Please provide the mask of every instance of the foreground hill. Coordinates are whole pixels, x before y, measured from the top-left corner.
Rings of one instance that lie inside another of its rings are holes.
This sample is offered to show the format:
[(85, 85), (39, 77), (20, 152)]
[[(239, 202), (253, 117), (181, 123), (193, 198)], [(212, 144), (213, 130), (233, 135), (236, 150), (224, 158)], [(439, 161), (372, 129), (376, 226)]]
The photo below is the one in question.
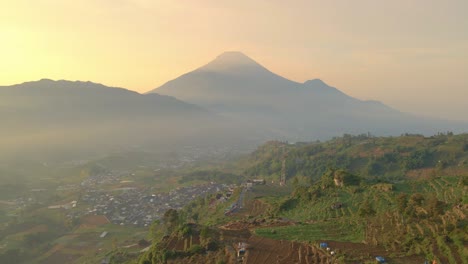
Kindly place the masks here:
[(349, 96), (317, 79), (299, 83), (286, 79), (271, 72), (247, 56), (239, 52), (225, 52), (208, 64), (168, 82), (151, 92), (173, 96), (179, 99), (205, 107), (223, 115), (235, 118), (239, 121), (257, 128), (267, 129), (268, 133), (265, 138), (280, 138), (294, 141), (303, 140), (327, 139), (347, 133), (357, 134), (370, 132), (379, 135), (399, 135), (406, 132), (430, 134), (449, 130), (457, 132), (467, 131), (468, 124), (462, 124), (418, 117), (400, 112), (376, 101), (363, 101)]
[(274, 141), (265, 144), (239, 163), (244, 175), (252, 177), (265, 177), (271, 180), (277, 181), (283, 172), (287, 181), (297, 177), (303, 180), (316, 180), (329, 168), (342, 168), (365, 177), (393, 181), (439, 175), (468, 173), (468, 134), (454, 135), (449, 133), (426, 137), (419, 135), (403, 135), (399, 137), (375, 137), (364, 134), (359, 136), (346, 135), (326, 142), (302, 143), (291, 144)]
[[(153, 231), (160, 227), (170, 235), (162, 237), (156, 236), (154, 245), (144, 254), (128, 256), (120, 263), (262, 263), (376, 263), (376, 257), (386, 258), (386, 263), (402, 264), (435, 263), (468, 263), (467, 238), (468, 134), (455, 136), (449, 133), (430, 137), (411, 135), (390, 138), (377, 138), (366, 135), (353, 137), (348, 136), (321, 143), (291, 145), (279, 142), (271, 142), (264, 145), (237, 165), (236, 171), (244, 171), (247, 178), (267, 178), (266, 184), (239, 186), (230, 196), (220, 193), (196, 200), (180, 211), (171, 210), (167, 212), (159, 225), (153, 225)], [(200, 172), (187, 175), (194, 177), (194, 181), (204, 180), (222, 180), (227, 174)], [(277, 178), (282, 171), (287, 173), (286, 186), (279, 186)]]
[[(215, 196), (195, 202), (177, 215), (174, 211), (164, 224), (172, 226), (172, 234), (159, 240), (145, 253), (139, 256), (139, 262), (134, 255), (128, 263), (234, 263), (238, 260), (243, 263), (376, 263), (376, 256), (384, 257), (388, 263), (401, 264), (416, 264), (434, 260), (438, 263), (467, 263), (466, 236), (467, 223), (466, 218), (468, 213), (466, 188), (468, 183), (467, 176), (450, 176), (438, 177), (427, 180), (410, 180), (396, 184), (371, 182), (342, 170), (329, 170), (315, 183), (297, 185), (289, 195), (279, 196), (275, 193), (278, 187), (270, 185), (256, 186), (247, 191), (246, 196), (241, 208), (229, 215), (220, 214), (218, 208), (212, 206), (212, 202), (203, 201), (217, 201)], [(193, 224), (184, 221), (193, 221), (193, 215), (197, 215), (197, 221), (205, 224), (204, 232)], [(239, 243), (245, 243), (246, 253), (239, 258), (237, 253)], [(334, 184), (337, 178), (345, 179), (345, 185)], [(214, 214), (223, 224), (213, 225)], [(324, 242), (329, 249), (322, 248)], [(219, 206), (226, 207), (226, 203)]]
[(214, 114), (200, 107), (180, 101), (172, 97), (155, 94), (142, 95), (125, 89), (107, 87), (103, 85), (89, 82), (54, 81), (47, 79), (10, 86), (0, 87), (0, 118), (2, 122), (2, 129), (0, 133), (0, 144), (3, 156), (9, 156), (30, 154), (43, 157), (50, 155), (57, 157), (65, 156), (74, 157), (97, 154), (108, 154), (109, 151), (139, 147), (157, 147), (188, 144), (222, 143), (232, 135), (223, 126), (223, 121)]
[[(441, 263), (467, 263), (466, 234), (468, 209), (467, 204), (467, 174), (460, 176), (445, 175), (423, 179), (408, 179), (396, 183), (378, 182), (341, 170), (330, 169), (314, 182), (297, 181), (289, 194), (284, 194), (289, 188), (268, 183), (238, 190), (227, 202), (222, 194), (215, 195), (196, 200), (179, 212), (173, 211), (162, 219), (162, 224), (152, 227), (168, 228), (170, 235), (155, 238), (156, 243), (146, 252), (138, 256), (127, 256), (128, 263), (234, 263), (238, 261), (244, 263), (376, 263), (376, 257), (385, 258), (387, 263), (404, 264), (417, 264), (426, 261)], [(237, 209), (225, 213), (233, 204), (237, 204)], [(240, 245), (245, 245), (245, 253), (238, 253)], [(196, 227), (194, 221), (204, 228)]]

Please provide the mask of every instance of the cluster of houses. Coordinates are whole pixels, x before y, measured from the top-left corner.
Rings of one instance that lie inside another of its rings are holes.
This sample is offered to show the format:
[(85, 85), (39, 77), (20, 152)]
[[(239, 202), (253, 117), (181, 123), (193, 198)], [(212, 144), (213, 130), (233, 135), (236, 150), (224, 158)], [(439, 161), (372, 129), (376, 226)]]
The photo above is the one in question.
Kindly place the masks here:
[(234, 191), (234, 190), (237, 186), (236, 184), (233, 184), (229, 185), (224, 185), (225, 187), (222, 192), (218, 192), (213, 198), (210, 202), (209, 207), (210, 208), (212, 209), (218, 206), (218, 205), (227, 201), (230, 199)]
[(161, 218), (167, 209), (180, 209), (199, 196), (204, 196), (208, 194), (219, 192), (228, 188), (228, 186), (223, 184), (209, 183), (211, 184), (200, 185), (174, 189), (170, 193), (150, 194), (148, 189), (129, 188), (123, 189), (117, 192), (113, 192), (89, 189), (81, 198), (84, 203), (91, 205), (87, 213), (98, 215), (105, 215), (112, 223), (122, 225), (149, 226), (153, 221)]
[(104, 172), (98, 173), (91, 175), (81, 182), (81, 187), (93, 187), (98, 185), (107, 184), (113, 184), (118, 183), (121, 181), (122, 177), (126, 176), (131, 175), (131, 173), (126, 171), (106, 171)]
[(60, 204), (56, 205), (52, 205), (48, 206), (48, 209), (61, 209), (59, 208), (68, 209), (66, 210), (73, 208), (75, 208), (77, 205), (77, 201), (75, 200), (73, 201), (72, 201), (68, 203)]

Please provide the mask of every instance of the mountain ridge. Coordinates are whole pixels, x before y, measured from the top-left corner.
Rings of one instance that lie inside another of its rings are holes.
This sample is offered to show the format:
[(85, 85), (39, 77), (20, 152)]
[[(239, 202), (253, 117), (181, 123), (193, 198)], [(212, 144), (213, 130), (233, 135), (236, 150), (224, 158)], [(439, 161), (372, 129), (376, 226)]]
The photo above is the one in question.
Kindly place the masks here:
[(0, 145), (4, 150), (2, 154), (25, 147), (31, 150), (40, 145), (42, 149), (51, 143), (66, 146), (69, 152), (71, 148), (95, 149), (100, 147), (107, 149), (111, 146), (126, 147), (136, 145), (147, 147), (181, 145), (186, 144), (220, 146), (252, 147), (268, 140), (296, 141), (307, 141), (324, 140), (345, 134), (358, 134), (369, 133), (379, 136), (387, 136), (413, 133), (429, 135), (449, 131), (457, 133), (468, 131), (468, 124), (414, 116), (397, 110), (377, 101), (356, 99), (318, 79), (309, 80), (302, 83), (294, 82), (273, 73), (245, 55), (238, 52), (228, 52), (217, 57), (214, 61), (168, 82), (159, 88), (144, 94), (117, 87), (111, 87), (91, 82), (43, 79), (9, 86), (0, 86), (0, 116), (4, 125), (0, 135)]
[(449, 121), (416, 117), (410, 114), (401, 112), (380, 102), (372, 100), (361, 100), (350, 96), (318, 79), (309, 80), (303, 83), (294, 82), (274, 73), (242, 53), (236, 52), (228, 52), (220, 55), (207, 65), (210, 70), (206, 70), (206, 65), (184, 74), (147, 93), (153, 92), (173, 96), (186, 102), (192, 103), (226, 116), (235, 117), (243, 122), (266, 128), (271, 132), (266, 137), (293, 141), (298, 140), (305, 141), (319, 139), (326, 139), (346, 133), (357, 134), (370, 132), (377, 135), (398, 135), (408, 132), (413, 133), (432, 134), (442, 131), (452, 130), (459, 131), (467, 131), (468, 125)]
[(183, 145), (203, 146), (208, 145), (225, 146), (230, 138), (240, 140), (235, 134), (237, 131), (215, 113), (193, 104), (184, 102), (170, 96), (155, 94), (142, 94), (122, 88), (117, 88), (89, 82), (42, 79), (42, 80), (7, 86), (0, 86), (0, 118), (3, 122), (0, 138), (1, 156), (29, 155), (46, 159), (49, 154), (55, 158), (62, 156), (66, 158), (91, 155), (90, 153), (106, 154), (117, 149), (128, 149), (137, 146), (150, 149), (156, 148), (175, 149)]

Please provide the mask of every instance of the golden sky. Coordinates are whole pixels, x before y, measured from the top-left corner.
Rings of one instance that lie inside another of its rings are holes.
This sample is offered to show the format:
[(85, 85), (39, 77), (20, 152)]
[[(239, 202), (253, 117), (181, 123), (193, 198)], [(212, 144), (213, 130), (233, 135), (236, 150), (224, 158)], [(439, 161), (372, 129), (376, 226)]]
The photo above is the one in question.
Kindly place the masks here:
[(293, 80), (301, 82), (309, 79), (318, 78), (354, 97), (379, 100), (402, 111), (468, 121), (468, 1), (464, 0), (341, 0), (324, 1), (304, 0), (229, 0), (0, 0), (0, 85), (7, 85), (44, 78), (91, 81), (145, 92), (208, 62), (224, 51), (236, 50), (241, 51), (274, 72)]

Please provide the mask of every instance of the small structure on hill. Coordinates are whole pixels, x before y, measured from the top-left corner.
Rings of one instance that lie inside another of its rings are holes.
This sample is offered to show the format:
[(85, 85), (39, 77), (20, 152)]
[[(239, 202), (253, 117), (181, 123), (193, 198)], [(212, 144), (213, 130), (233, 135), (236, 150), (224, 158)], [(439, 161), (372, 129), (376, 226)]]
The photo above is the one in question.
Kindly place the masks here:
[(244, 257), (247, 250), (249, 246), (247, 243), (243, 242), (239, 242), (236, 246), (237, 246), (237, 254), (238, 262), (242, 262), (244, 261)]
[(357, 186), (362, 181), (359, 177), (348, 172), (343, 170), (337, 170), (333, 172), (333, 181), (335, 185), (335, 186), (339, 187), (350, 186)]
[(331, 209), (339, 209), (343, 207), (343, 204), (341, 202), (338, 202), (334, 203), (331, 205)]
[(247, 180), (247, 184), (254, 185), (264, 185), (266, 184), (266, 180), (264, 179), (256, 179), (250, 180), (251, 179)]
[(375, 258), (378, 263), (385, 263), (386, 262), (385, 258), (381, 256), (378, 256)]
[(328, 248), (328, 243), (322, 242), (319, 244), (320, 248)]
[(343, 187), (344, 183), (343, 183), (342, 179), (336, 178), (333, 179), (334, 181), (335, 186), (342, 187)]
[(253, 184), (258, 185), (265, 185), (266, 183), (265, 179), (254, 179), (253, 182)]

